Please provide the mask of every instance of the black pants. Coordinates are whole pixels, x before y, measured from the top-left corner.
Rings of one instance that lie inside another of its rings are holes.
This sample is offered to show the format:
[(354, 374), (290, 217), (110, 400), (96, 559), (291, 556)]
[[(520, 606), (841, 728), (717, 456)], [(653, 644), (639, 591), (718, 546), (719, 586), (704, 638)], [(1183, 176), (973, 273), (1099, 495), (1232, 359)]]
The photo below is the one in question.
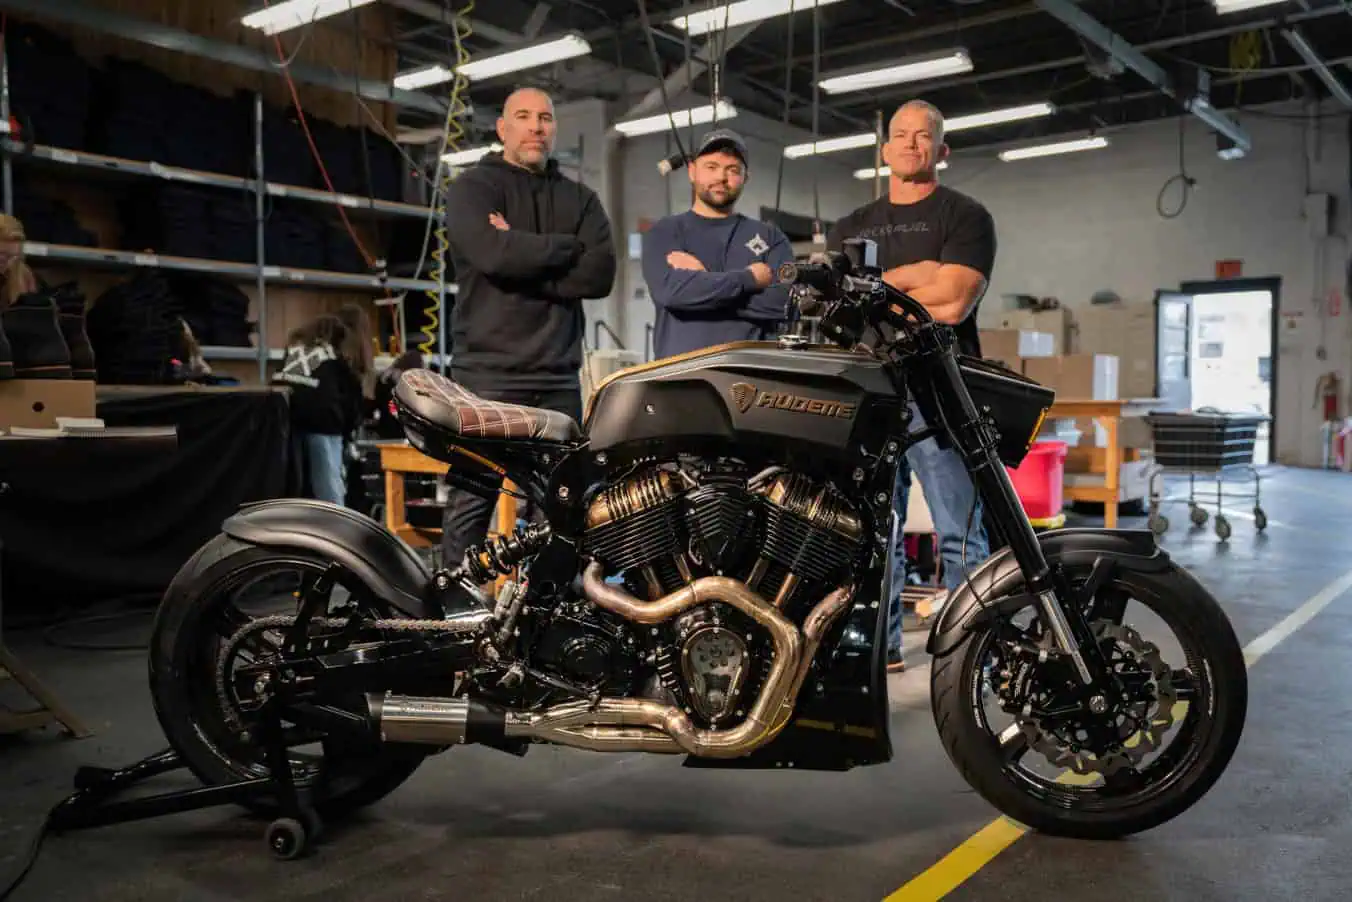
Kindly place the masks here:
[[(496, 502), (451, 486), (447, 506), (443, 513), (442, 565), (451, 568), (458, 566), (469, 546), (483, 541), (491, 524)], [(580, 423), (582, 418), (582, 400), (580, 387), (575, 385), (568, 388), (538, 391), (490, 388), (457, 379), (474, 393), (486, 399), (548, 409), (566, 414)]]

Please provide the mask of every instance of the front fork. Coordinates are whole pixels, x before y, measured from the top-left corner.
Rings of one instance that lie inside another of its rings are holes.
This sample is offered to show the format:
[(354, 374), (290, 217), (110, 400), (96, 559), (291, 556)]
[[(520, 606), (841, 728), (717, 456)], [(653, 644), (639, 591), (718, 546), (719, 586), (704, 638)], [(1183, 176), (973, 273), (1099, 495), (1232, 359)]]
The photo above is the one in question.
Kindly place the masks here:
[(1081, 604), (1061, 569), (1050, 566), (1007, 471), (997, 452), (997, 435), (977, 409), (967, 389), (956, 358), (948, 352), (935, 357), (936, 374), (933, 382), (937, 410), (950, 417), (957, 411), (959, 423), (949, 423), (953, 439), (994, 522), (1000, 527), (1013, 555), (1027, 579), (1028, 592), (1038, 599), (1039, 607), (1059, 650), (1071, 660), (1077, 675), (1089, 698), (1091, 708), (1104, 704), (1102, 693), (1113, 686), (1111, 669), (1100, 648)]

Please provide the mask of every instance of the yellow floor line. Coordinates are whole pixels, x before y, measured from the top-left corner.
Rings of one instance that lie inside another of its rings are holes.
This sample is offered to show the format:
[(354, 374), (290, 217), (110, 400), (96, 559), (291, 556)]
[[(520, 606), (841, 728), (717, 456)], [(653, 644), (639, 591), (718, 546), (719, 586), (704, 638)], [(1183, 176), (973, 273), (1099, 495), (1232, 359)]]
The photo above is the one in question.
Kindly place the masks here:
[[(882, 902), (935, 902), (945, 897), (1028, 832), (1028, 828), (1002, 815), (987, 825), (925, 871), (886, 897)], [(1250, 667), (1352, 588), (1352, 569), (1303, 603), (1283, 620), (1253, 640), (1244, 650), (1246, 666)], [(1077, 783), (1085, 779), (1067, 770), (1057, 782)], [(1175, 716), (1185, 709), (1186, 703), (1179, 703), (1175, 708)]]

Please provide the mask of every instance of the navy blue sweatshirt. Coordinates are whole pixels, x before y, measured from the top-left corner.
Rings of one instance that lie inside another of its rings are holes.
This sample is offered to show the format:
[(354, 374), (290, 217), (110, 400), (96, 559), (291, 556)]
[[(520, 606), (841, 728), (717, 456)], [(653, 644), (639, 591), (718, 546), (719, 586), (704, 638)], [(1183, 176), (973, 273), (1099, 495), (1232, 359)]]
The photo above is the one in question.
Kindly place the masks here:
[[(617, 266), (610, 222), (597, 195), (591, 189), (561, 174), (553, 159), (540, 174), (509, 163), (497, 152), (488, 154), (453, 180), (447, 195), (447, 229), (458, 288), (449, 328), (453, 376), (474, 390), (496, 386), (539, 391), (578, 385), (585, 326), (582, 299), (604, 298), (611, 292)], [(492, 213), (501, 214), (510, 228), (503, 232), (489, 223)]]
[[(655, 307), (654, 354), (661, 358), (722, 343), (741, 340), (762, 340), (773, 336), (786, 317), (787, 287), (775, 284), (760, 290), (748, 268), (754, 262), (764, 262), (775, 272), (780, 264), (793, 260), (792, 244), (778, 228), (738, 214), (723, 218), (711, 218), (690, 211), (661, 219), (643, 236), (643, 275)], [(675, 269), (666, 262), (668, 254), (679, 249), (699, 259), (706, 271)]]

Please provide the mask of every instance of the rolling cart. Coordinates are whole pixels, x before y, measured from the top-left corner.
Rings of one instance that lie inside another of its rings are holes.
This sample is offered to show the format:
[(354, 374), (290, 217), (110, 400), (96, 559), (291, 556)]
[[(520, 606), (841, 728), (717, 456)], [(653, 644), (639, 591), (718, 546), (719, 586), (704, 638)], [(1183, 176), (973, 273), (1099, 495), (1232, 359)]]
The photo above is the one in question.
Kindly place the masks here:
[[(1267, 526), (1267, 517), (1261, 506), (1261, 476), (1252, 463), (1258, 427), (1269, 419), (1263, 415), (1227, 414), (1208, 407), (1192, 413), (1153, 413), (1145, 418), (1152, 431), (1154, 464), (1150, 471), (1148, 526), (1158, 537), (1169, 529), (1169, 519), (1159, 511), (1162, 504), (1172, 499), (1161, 499), (1161, 487), (1167, 475), (1187, 475), (1189, 483), (1188, 504), (1190, 521), (1198, 527), (1205, 525), (1210, 516), (1208, 506), (1215, 505), (1214, 531), (1220, 540), (1226, 541), (1232, 533), (1229, 520), (1224, 513), (1226, 502), (1251, 501), (1255, 528), (1261, 533)], [(1214, 483), (1214, 497), (1209, 490), (1199, 495), (1199, 484), (1203, 489)]]

